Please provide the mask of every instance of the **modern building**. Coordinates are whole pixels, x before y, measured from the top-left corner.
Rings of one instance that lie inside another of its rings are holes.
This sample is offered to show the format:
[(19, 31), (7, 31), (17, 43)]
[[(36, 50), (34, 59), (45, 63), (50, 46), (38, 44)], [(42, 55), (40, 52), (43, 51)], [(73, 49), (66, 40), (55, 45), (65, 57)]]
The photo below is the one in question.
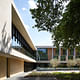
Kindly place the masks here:
[(32, 41), (28, 33), (25, 28), (24, 24), (19, 14), (19, 13), (16, 8), (13, 0), (0, 0), (0, 80), (3, 80), (7, 78), (7, 77), (11, 77), (16, 75), (17, 74), (25, 72), (23, 71), (28, 71), (34, 69), (36, 66), (36, 62), (35, 58), (36, 54), (36, 50), (37, 50)]
[(37, 48), (37, 52), (36, 56), (37, 54), (36, 60), (37, 58), (37, 62), (40, 66), (42, 64), (40, 63), (45, 64), (45, 66), (50, 63), (50, 60), (53, 59), (58, 59), (60, 63), (67, 63), (68, 60), (73, 59), (71, 60), (78, 58), (80, 58), (80, 48), (78, 47), (79, 48), (69, 49), (65, 49), (61, 47), (57, 48), (53, 46), (36, 46)]
[(50, 60), (55, 58), (59, 60), (61, 64), (62, 63), (67, 63), (67, 60), (71, 59), (80, 58), (80, 48), (78, 49), (64, 49), (61, 47), (57, 48), (52, 46), (37, 46), (37, 49), (34, 45), (30, 37), (28, 32), (27, 32), (25, 28), (24, 23), (21, 18), (19, 14), (18, 10), (17, 10), (13, 0), (0, 0), (0, 80), (3, 80), (9, 77), (15, 76), (16, 75), (20, 73), (24, 73), (24, 72), (32, 70), (36, 68), (36, 66), (43, 64), (45, 64), (45, 67), (49, 64)]

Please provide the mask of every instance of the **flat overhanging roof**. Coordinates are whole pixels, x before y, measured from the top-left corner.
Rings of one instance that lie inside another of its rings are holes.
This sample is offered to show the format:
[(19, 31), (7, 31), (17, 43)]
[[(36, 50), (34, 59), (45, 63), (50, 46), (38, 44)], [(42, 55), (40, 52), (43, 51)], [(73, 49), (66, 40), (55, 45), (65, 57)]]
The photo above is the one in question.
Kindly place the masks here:
[[(25, 28), (24, 24), (21, 18), (19, 13), (16, 8), (14, 2), (12, 5), (12, 22), (16, 27), (20, 33), (21, 33), (23, 37), (33, 50), (37, 50), (32, 41), (29, 35), (29, 34)], [(26, 12), (26, 14), (27, 14), (27, 13)], [(26, 18), (27, 18), (27, 17), (26, 16)]]

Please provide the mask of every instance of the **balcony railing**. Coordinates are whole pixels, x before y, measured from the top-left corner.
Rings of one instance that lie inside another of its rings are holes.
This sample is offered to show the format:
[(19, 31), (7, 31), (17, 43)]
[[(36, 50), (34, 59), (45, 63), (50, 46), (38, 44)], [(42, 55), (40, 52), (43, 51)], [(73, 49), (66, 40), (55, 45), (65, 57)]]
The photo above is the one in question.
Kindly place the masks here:
[(11, 47), (19, 51), (20, 52), (21, 52), (26, 55), (34, 59), (35, 59), (35, 57), (25, 49), (21, 47), (17, 46), (13, 46)]
[(73, 60), (73, 55), (69, 56), (68, 55), (68, 60)]
[(60, 56), (60, 61), (66, 61), (66, 56)]
[(54, 58), (52, 59), (58, 59), (59, 56), (57, 55), (52, 57)]
[(76, 55), (76, 58), (80, 58), (80, 55)]
[(48, 58), (42, 57), (41, 56), (40, 61), (48, 61)]

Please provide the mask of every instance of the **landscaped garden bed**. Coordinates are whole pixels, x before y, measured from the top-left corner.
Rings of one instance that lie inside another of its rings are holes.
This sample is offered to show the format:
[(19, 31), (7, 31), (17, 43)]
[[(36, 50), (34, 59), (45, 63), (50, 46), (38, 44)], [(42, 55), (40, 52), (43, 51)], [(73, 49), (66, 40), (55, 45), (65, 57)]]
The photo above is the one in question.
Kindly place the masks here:
[[(50, 80), (80, 80), (80, 73), (67, 73), (55, 72), (49, 73), (37, 72), (32, 72), (32, 73), (26, 76), (25, 77), (25, 78), (29, 77), (32, 78), (30, 77), (36, 78), (46, 78), (46, 80), (48, 80), (50, 79), (48, 78), (53, 78), (51, 79)], [(40, 80), (42, 79), (38, 79)]]
[(74, 70), (79, 70), (79, 68), (73, 68), (75, 67), (71, 68), (66, 67), (68, 68), (42, 68), (38, 67), (37, 70), (38, 71), (56, 71), (54, 70), (59, 71), (59, 70), (62, 71), (73, 70), (76, 71)]

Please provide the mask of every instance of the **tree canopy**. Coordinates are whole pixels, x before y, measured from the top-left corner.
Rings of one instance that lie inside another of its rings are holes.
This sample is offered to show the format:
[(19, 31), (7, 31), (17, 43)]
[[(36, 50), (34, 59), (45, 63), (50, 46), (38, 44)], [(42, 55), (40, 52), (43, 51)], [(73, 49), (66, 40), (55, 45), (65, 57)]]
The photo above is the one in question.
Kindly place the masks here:
[[(76, 45), (80, 45), (80, 35), (79, 37), (80, 31), (80, 17), (79, 19), (80, 15), (80, 0), (70, 0), (70, 1), (68, 0), (37, 0), (37, 9), (32, 9), (30, 10), (32, 14), (32, 18), (34, 18), (36, 22), (36, 26), (35, 24), (34, 27), (37, 27), (39, 31), (41, 30), (45, 30), (51, 32), (52, 34), (52, 38), (54, 39), (54, 43), (57, 47), (58, 46), (61, 44), (63, 46), (69, 48), (67, 47), (71, 47), (72, 48), (78, 46)], [(64, 8), (65, 4), (63, 4), (68, 2), (66, 1), (69, 1), (69, 2), (65, 10), (65, 6)]]

